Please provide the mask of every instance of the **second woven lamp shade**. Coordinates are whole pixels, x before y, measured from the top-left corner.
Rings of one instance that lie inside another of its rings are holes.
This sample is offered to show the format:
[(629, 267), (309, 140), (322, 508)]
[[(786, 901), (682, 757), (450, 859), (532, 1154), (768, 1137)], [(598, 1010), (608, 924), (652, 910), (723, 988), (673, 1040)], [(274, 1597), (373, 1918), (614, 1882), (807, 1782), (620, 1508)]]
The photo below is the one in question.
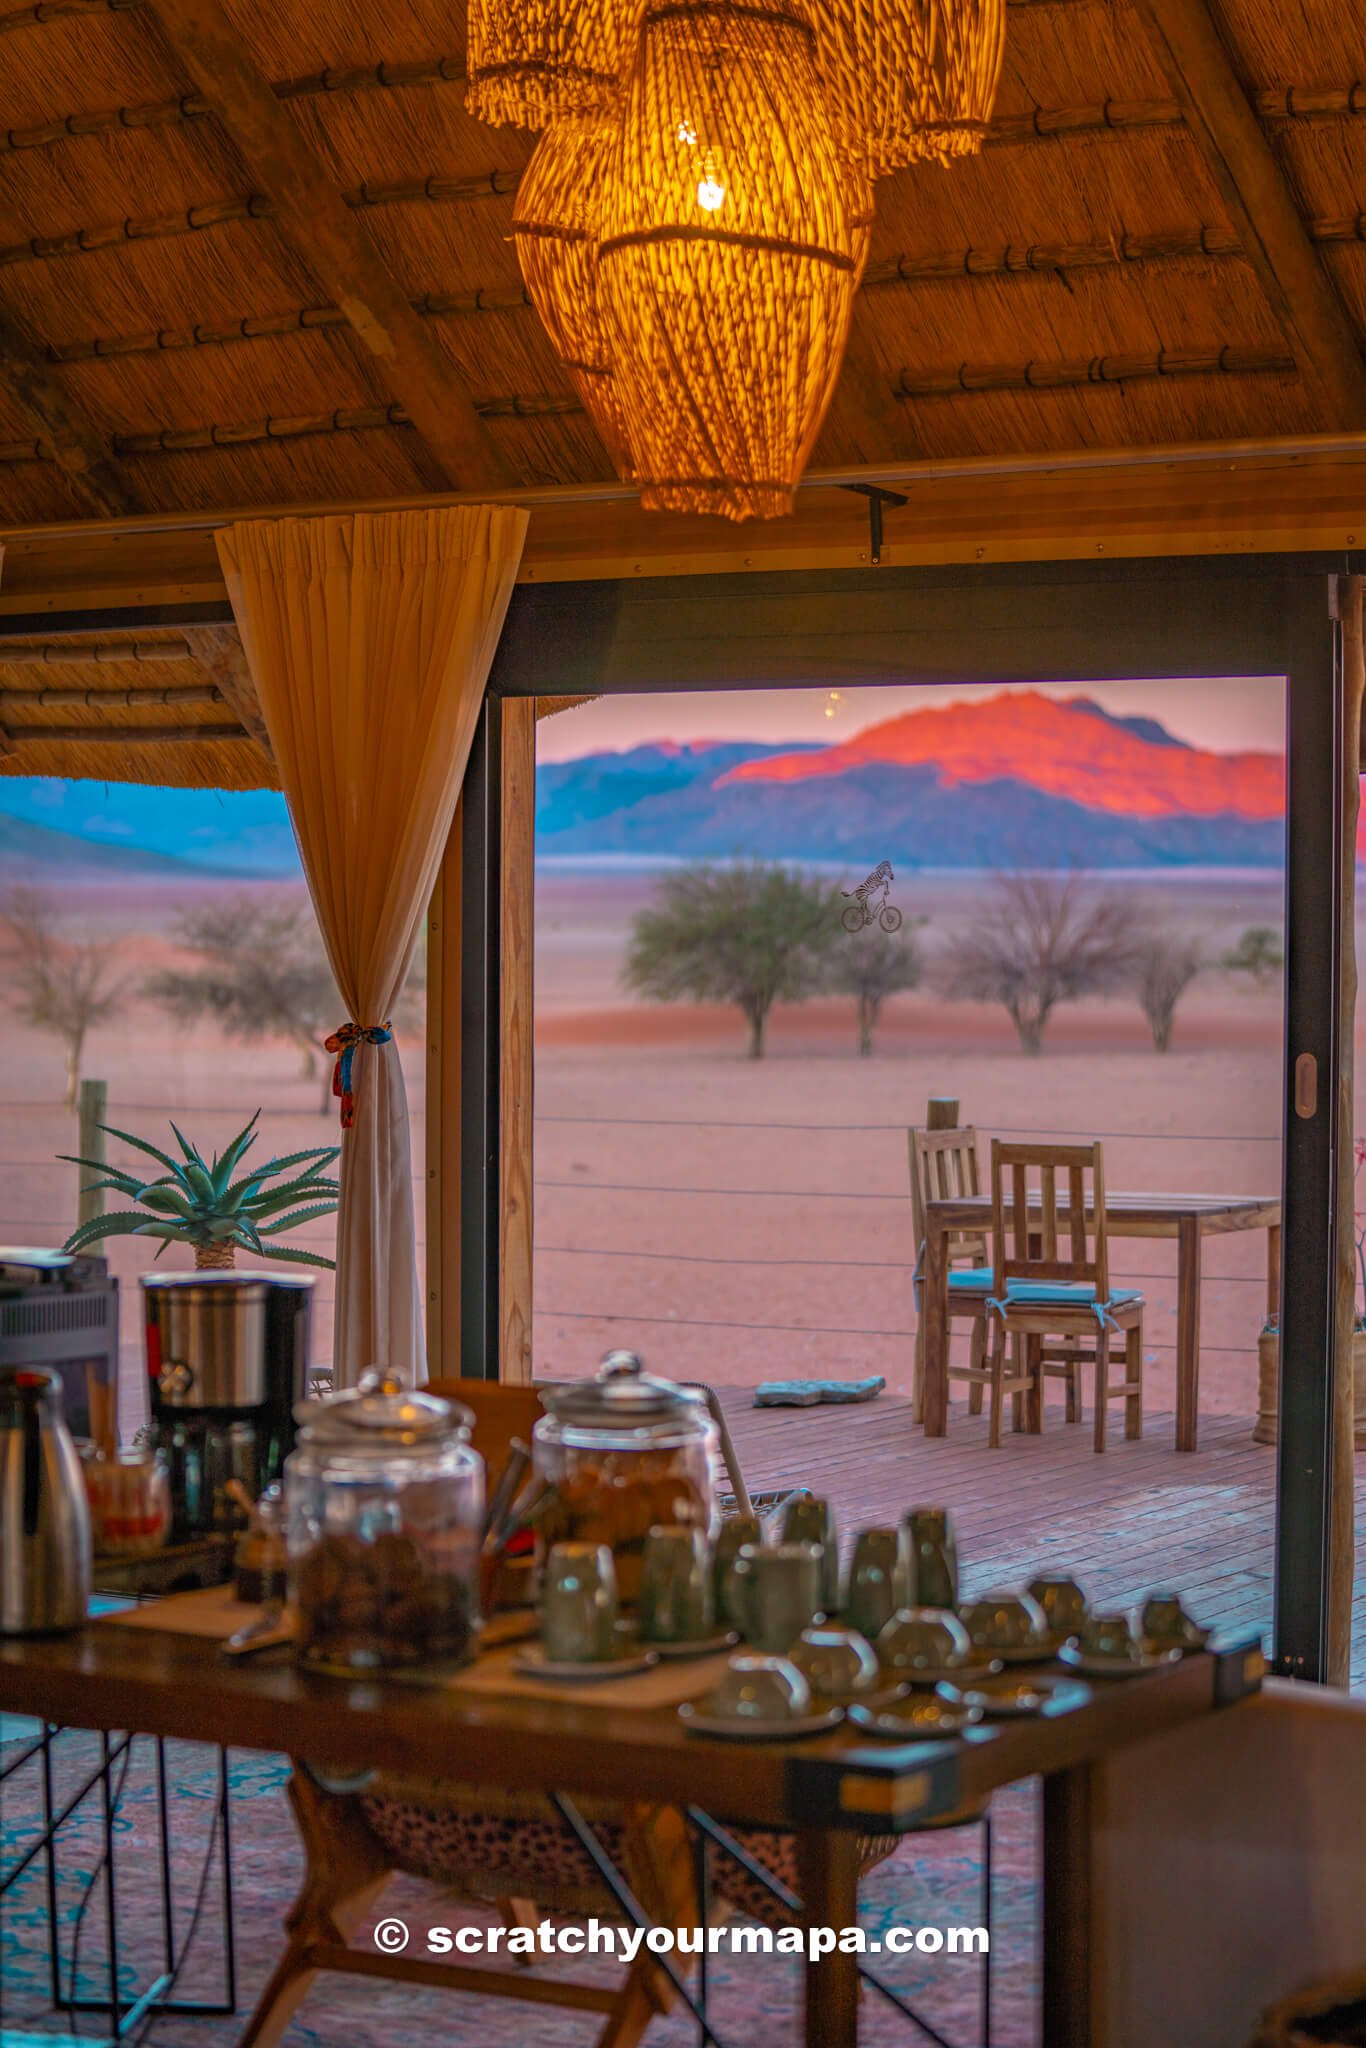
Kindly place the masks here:
[(610, 116), (568, 117), (548, 129), (538, 142), (519, 185), (513, 216), (513, 233), (525, 286), (552, 343), (619, 474), (629, 474), (631, 465), (627, 435), (612, 367), (599, 290), (598, 244), (607, 156), (616, 147), (617, 123)]
[(643, 506), (740, 518), (785, 515), (820, 424), (845, 342), (854, 293), (857, 245), (846, 199), (847, 188), (817, 72), (811, 21), (792, 0), (656, 0), (645, 9), (639, 54), (623, 108), (620, 142), (605, 185), (600, 256), (602, 303)]
[(466, 103), (470, 112), (486, 122), (540, 129), (564, 115), (596, 111), (610, 106), (617, 98), (624, 74), (631, 65), (644, 0), (470, 0), (468, 11)]
[(1007, 0), (812, 0), (821, 69), (839, 147), (852, 163), (874, 178), (926, 158), (943, 162), (979, 151), (995, 100), (1004, 52)]

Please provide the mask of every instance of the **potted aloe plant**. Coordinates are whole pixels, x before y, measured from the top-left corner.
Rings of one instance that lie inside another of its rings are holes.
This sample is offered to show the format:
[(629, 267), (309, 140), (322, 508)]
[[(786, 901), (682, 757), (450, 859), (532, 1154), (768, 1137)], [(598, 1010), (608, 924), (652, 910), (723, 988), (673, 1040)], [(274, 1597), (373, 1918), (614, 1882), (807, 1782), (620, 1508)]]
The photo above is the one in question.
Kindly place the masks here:
[(59, 1155), (102, 1176), (85, 1190), (111, 1189), (139, 1206), (103, 1213), (78, 1226), (65, 1243), (67, 1252), (82, 1250), (114, 1234), (160, 1238), (158, 1258), (168, 1243), (192, 1245), (197, 1268), (231, 1269), (239, 1246), (256, 1258), (333, 1268), (336, 1262), (319, 1254), (268, 1240), (336, 1209), (339, 1186), (326, 1173), (340, 1155), (337, 1147), (313, 1148), (270, 1160), (252, 1170), (237, 1171), (256, 1138), (258, 1112), (226, 1148), (208, 1164), (172, 1121), (171, 1128), (184, 1156), (178, 1160), (146, 1140), (106, 1125), (106, 1133), (149, 1157), (165, 1170), (149, 1179), (95, 1160)]

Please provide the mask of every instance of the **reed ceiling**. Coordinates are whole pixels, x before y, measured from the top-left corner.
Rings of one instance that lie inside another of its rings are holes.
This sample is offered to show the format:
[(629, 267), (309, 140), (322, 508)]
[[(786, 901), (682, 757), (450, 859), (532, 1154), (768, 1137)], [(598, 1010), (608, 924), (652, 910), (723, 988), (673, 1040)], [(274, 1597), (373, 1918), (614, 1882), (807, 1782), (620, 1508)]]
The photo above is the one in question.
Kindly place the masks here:
[[(512, 198), (531, 138), (475, 122), (463, 109), (464, 7), (411, 0), (363, 10), (351, 0), (0, 0), (0, 530), (47, 522), (607, 480), (611, 469), (524, 297), (510, 236)], [(879, 185), (873, 247), (844, 369), (812, 466), (833, 468), (1019, 452), (1256, 439), (1366, 428), (1366, 9), (1332, 0), (1011, 0), (1005, 71), (989, 145), (978, 159), (905, 170)], [(222, 724), (237, 715), (214, 698), (150, 704), (146, 691), (204, 688), (203, 664), (162, 654), (141, 662), (72, 664), (62, 687), (135, 691), (110, 724)], [(1252, 156), (1210, 133), (1171, 69), (1172, 37), (1211, 25), (1253, 131)], [(20, 740), (35, 664), (0, 664), (1, 772), (110, 773), (114, 749)], [(245, 130), (230, 92), (205, 91), (205, 20), (218, 5), (280, 133)], [(380, 293), (397, 285), (402, 349), (382, 361), (341, 311), (358, 245)], [(238, 785), (269, 777), (257, 743), (226, 737), (178, 754), (184, 779)], [(117, 748), (143, 779), (168, 779), (154, 738)], [(289, 193), (303, 148), (316, 220)], [(84, 721), (89, 710), (49, 703), (42, 726)]]

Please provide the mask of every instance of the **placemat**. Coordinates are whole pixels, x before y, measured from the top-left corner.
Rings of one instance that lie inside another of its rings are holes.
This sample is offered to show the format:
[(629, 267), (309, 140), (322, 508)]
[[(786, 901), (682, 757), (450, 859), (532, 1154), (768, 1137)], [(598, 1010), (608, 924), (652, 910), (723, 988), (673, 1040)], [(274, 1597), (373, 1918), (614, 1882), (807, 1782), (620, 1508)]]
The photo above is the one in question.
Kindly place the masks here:
[(96, 1625), (116, 1626), (181, 1634), (223, 1641), (254, 1620), (261, 1612), (261, 1606), (236, 1600), (231, 1582), (168, 1595), (116, 1612), (93, 1617)]

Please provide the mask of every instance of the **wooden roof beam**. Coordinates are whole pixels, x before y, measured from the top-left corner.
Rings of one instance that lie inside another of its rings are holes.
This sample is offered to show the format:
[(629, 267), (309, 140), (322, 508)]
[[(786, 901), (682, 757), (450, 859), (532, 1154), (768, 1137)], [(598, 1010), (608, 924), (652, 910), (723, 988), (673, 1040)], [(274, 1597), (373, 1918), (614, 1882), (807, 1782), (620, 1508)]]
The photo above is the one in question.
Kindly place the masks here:
[(53, 375), (40, 351), (33, 348), (6, 313), (0, 309), (0, 388), (35, 424), (72, 489), (87, 510), (102, 516), (121, 516), (139, 511), (139, 505), (114, 463), (103, 440)]
[(1135, 0), (1173, 89), (1228, 208), (1248, 261), (1257, 272), (1305, 384), (1313, 391), (1326, 423), (1345, 429), (1366, 426), (1366, 370), (1359, 340), (1309, 238), (1291, 190), (1204, 0)]
[(334, 297), (389, 390), (456, 488), (494, 491), (512, 480), (453, 365), (410, 306), (359, 218), (350, 208), (214, 0), (157, 0), (156, 12), (170, 44), (243, 159), (255, 184), (274, 202), (277, 221), (311, 271)]

